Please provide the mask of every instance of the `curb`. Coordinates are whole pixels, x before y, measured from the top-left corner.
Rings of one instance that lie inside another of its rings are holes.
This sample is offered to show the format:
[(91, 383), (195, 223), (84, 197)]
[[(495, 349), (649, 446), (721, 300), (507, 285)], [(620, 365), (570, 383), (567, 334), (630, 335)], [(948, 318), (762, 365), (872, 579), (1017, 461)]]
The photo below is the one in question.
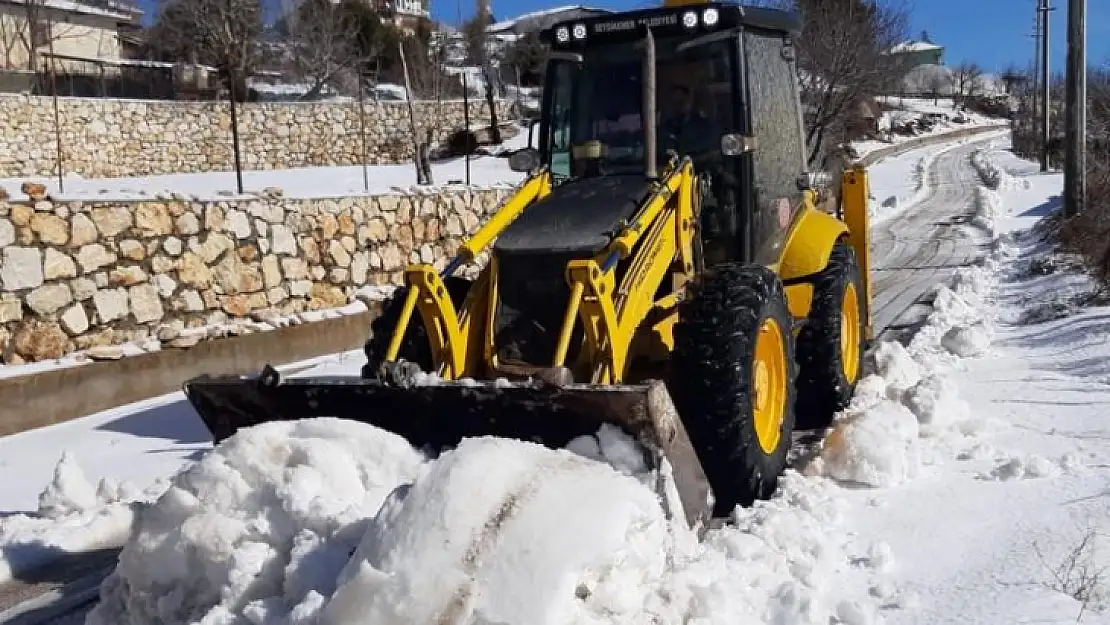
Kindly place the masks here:
[(375, 306), (370, 311), (252, 334), (205, 341), (186, 349), (165, 348), (161, 351), (126, 357), (113, 361), (97, 362), (0, 379), (0, 437), (69, 421), (87, 415), (181, 390), (184, 381), (201, 374), (241, 374), (256, 372), (265, 364), (281, 365), (360, 348), (368, 338), (372, 319), (379, 313), (379, 307)]

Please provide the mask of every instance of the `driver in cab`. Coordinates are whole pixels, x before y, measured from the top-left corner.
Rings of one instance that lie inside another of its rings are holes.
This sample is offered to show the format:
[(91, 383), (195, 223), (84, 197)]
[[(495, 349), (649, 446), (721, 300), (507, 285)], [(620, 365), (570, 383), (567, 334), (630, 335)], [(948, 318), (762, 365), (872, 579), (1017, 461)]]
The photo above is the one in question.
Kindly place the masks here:
[(662, 147), (675, 150), (681, 156), (702, 154), (717, 149), (719, 141), (719, 135), (712, 120), (705, 113), (695, 106), (695, 99), (690, 87), (680, 84), (670, 86), (665, 95), (665, 99), (661, 107), (662, 119), (659, 128)]

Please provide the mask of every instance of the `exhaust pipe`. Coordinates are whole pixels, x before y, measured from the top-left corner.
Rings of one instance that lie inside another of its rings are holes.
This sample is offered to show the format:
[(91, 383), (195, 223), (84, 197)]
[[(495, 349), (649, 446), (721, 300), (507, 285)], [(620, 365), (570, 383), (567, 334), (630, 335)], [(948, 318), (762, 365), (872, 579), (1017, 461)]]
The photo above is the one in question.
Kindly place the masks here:
[(653, 34), (650, 27), (647, 27), (644, 43), (645, 50), (643, 63), (642, 80), (642, 97), (643, 103), (642, 110), (644, 127), (645, 173), (649, 179), (658, 178), (656, 150), (657, 143), (656, 110), (656, 58)]

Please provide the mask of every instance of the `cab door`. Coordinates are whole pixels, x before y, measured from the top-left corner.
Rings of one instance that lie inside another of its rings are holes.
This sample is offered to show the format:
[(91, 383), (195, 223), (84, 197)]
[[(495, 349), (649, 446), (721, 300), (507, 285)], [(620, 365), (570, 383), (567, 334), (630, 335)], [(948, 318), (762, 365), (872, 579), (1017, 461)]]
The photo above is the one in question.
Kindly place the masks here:
[(800, 181), (805, 180), (806, 164), (804, 136), (797, 84), (794, 49), (791, 38), (779, 32), (750, 28), (744, 30), (742, 43), (746, 69), (747, 95), (752, 131), (757, 143), (752, 164), (752, 177), (749, 191), (752, 205), (752, 262), (765, 265), (773, 264), (779, 257), (794, 219), (801, 209), (804, 196)]

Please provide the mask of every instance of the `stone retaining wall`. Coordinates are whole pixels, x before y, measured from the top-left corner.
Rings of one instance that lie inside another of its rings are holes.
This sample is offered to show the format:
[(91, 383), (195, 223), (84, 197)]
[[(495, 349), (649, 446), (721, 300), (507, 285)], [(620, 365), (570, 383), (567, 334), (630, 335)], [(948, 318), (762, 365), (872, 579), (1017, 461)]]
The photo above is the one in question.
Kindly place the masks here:
[(56, 202), (41, 196), (33, 204), (0, 203), (0, 351), (8, 364), (59, 357), (73, 351), (128, 342), (147, 343), (153, 340), (184, 348), (200, 339), (185, 329), (216, 325), (237, 319), (264, 321), (268, 318), (347, 305), (362, 285), (400, 284), (404, 265), (417, 261), (446, 263), (466, 233), (470, 233), (512, 190), (507, 187), (476, 190), (449, 188), (432, 192), (335, 199), (291, 200), (273, 194), (248, 201), (194, 202), (178, 200), (96, 203)]
[[(118, 177), (234, 170), (229, 107), (226, 102), (177, 102), (73, 98), (59, 98), (63, 171), (89, 177)], [(238, 110), (242, 160), (244, 169), (281, 169), (297, 167), (362, 164), (362, 146), (357, 103), (244, 103)], [(0, 178), (56, 175), (55, 123), (50, 97), (1, 95), (0, 100)], [(401, 163), (413, 157), (407, 106), (404, 102), (367, 102), (365, 108), (367, 162), (371, 164)], [(463, 102), (415, 102), (421, 126), (432, 128), (437, 141), (463, 126)], [(488, 110), (483, 100), (469, 103), (472, 123), (488, 123)], [(510, 102), (499, 102), (499, 121), (509, 118)]]

